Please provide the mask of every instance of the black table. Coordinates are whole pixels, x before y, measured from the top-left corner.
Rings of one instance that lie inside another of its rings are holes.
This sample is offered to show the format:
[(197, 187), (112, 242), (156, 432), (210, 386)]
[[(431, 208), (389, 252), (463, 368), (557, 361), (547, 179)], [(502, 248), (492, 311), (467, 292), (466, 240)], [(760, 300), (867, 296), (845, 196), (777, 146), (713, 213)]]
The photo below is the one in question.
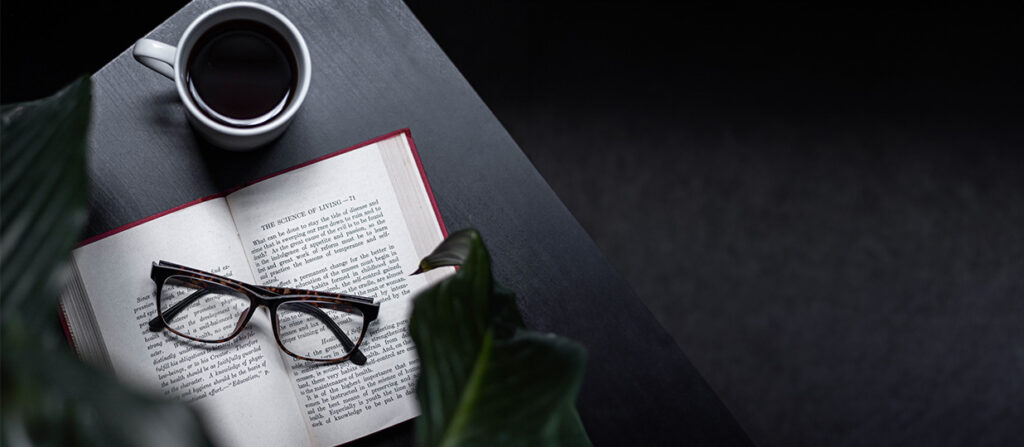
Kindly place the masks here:
[[(199, 139), (188, 126), (172, 82), (135, 62), (127, 50), (94, 75), (94, 115), (89, 147), (90, 215), (87, 237), (397, 129), (410, 127), (448, 229), (475, 227), (481, 231), (492, 254), (496, 278), (516, 292), (529, 327), (559, 333), (582, 342), (589, 350), (588, 365), (578, 404), (583, 422), (595, 444), (706, 445), (747, 445), (751, 442), (708, 385), (605, 258), (515, 144), (513, 140), (404, 4), (398, 1), (317, 1), (300, 2), (267, 1), (291, 19), (307, 39), (313, 64), (312, 86), (305, 103), (286, 135), (264, 149), (246, 153), (222, 152)], [(146, 36), (173, 44), (193, 18), (221, 1), (194, 0)], [(357, 442), (369, 445), (411, 445), (412, 424), (405, 423)]]

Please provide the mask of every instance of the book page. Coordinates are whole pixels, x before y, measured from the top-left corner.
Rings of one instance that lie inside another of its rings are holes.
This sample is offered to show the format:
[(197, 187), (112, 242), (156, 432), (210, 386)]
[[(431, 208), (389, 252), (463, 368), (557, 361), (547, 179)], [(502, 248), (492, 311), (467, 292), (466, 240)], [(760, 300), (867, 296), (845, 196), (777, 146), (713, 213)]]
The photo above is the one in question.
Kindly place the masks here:
[(247, 187), (228, 196), (228, 201), (253, 272), (260, 284), (346, 293), (372, 298), (381, 306), (378, 319), (371, 325), (360, 349), (368, 359), (363, 367), (348, 361), (337, 364), (314, 363), (291, 358), (289, 364), (301, 406), (320, 445), (334, 445), (347, 442), (416, 416), (419, 412), (414, 393), (419, 364), (407, 329), (413, 294), (453, 269), (412, 276), (420, 259), (440, 243), (443, 237), (404, 134), (398, 136), (338, 155)]
[[(149, 331), (148, 321), (156, 316), (155, 285), (150, 276), (152, 262), (164, 260), (248, 282), (252, 281), (250, 270), (241, 248), (225, 199), (217, 198), (181, 209), (79, 248), (73, 252), (73, 260), (85, 291), (113, 372), (123, 382), (145, 392), (189, 402), (199, 412), (216, 443), (223, 446), (262, 445), (268, 446), (297, 445), (310, 442), (310, 435), (296, 400), (265, 312), (257, 312), (245, 330), (230, 342), (219, 344), (204, 344), (189, 341), (166, 330)], [(70, 327), (72, 335), (89, 329)]]

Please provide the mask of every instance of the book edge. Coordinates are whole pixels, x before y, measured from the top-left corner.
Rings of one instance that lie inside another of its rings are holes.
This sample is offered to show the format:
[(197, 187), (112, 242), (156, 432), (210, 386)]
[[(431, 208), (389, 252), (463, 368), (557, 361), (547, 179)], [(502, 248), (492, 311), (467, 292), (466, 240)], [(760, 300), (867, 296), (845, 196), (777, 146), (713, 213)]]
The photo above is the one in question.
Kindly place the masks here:
[(62, 328), (64, 334), (73, 353), (75, 353), (81, 360), (81, 355), (78, 350), (67, 321), (65, 305), (59, 300), (58, 301), (57, 310)]
[(434, 212), (437, 221), (440, 227), (443, 237), (447, 238), (449, 234), (441, 214), (431, 186), (429, 182), (417, 148), (410, 132), (408, 128), (403, 129), (417, 167), (426, 192)]

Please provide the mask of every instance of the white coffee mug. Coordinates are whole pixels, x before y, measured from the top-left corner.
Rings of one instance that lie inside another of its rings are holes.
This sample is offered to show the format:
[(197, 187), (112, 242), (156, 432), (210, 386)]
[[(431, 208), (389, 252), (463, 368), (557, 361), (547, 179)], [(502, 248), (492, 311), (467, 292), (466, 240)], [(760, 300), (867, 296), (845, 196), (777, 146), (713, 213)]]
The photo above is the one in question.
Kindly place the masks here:
[[(133, 47), (133, 55), (137, 61), (174, 81), (188, 118), (193, 125), (204, 137), (217, 146), (233, 150), (246, 150), (258, 147), (269, 142), (280, 135), (288, 126), (305, 98), (310, 84), (311, 68), (309, 52), (306, 43), (296, 27), (281, 13), (266, 6), (250, 2), (232, 2), (210, 9), (193, 21), (182, 35), (176, 47), (146, 38), (138, 40)], [(188, 92), (186, 66), (195, 44), (204, 33), (212, 27), (226, 21), (239, 19), (252, 20), (269, 26), (283, 37), (295, 58), (297, 73), (294, 94), (284, 109), (271, 120), (254, 127), (234, 127), (215, 121), (203, 113)]]

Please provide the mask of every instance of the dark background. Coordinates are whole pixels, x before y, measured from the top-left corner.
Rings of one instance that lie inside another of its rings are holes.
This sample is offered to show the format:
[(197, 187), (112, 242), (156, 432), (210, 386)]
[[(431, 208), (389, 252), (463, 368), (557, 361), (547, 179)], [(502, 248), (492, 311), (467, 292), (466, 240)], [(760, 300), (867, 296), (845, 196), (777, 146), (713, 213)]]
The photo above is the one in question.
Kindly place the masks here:
[[(669, 8), (659, 3), (409, 1), (409, 6), (489, 106), (616, 267), (625, 276), (758, 445), (1012, 445), (1024, 437), (1024, 232), (1024, 36), (1021, 10), (967, 8), (943, 3), (927, 7), (794, 4), (763, 6), (696, 4)], [(79, 74), (97, 70), (185, 3), (181, 1), (41, 3), (4, 1), (0, 6), (2, 103), (46, 96)]]

